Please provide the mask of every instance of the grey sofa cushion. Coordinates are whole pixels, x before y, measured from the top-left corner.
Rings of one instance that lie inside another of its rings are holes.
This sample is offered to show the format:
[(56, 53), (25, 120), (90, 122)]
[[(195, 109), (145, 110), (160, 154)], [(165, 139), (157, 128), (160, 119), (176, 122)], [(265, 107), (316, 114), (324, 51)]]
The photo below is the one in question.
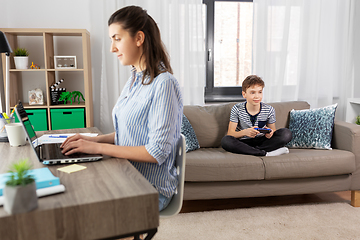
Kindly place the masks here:
[(219, 147), (221, 143), (221, 139), (226, 135), (230, 117), (230, 112), (232, 107), (235, 103), (228, 103), (224, 104), (203, 106), (190, 105), (184, 106), (184, 113), (193, 127), (201, 148), (208, 147)]
[(291, 102), (283, 102), (267, 103), (270, 105), (275, 108), (276, 116), (276, 122), (275, 124), (277, 129), (286, 127), (287, 129), (289, 126), (289, 120), (290, 112), (292, 109), (297, 110), (308, 109), (311, 107), (310, 106), (307, 102), (303, 101), (293, 101)]
[(275, 179), (296, 178), (302, 178), (327, 176), (346, 174), (352, 173), (356, 170), (355, 163), (355, 155), (351, 152), (340, 150), (336, 150), (300, 149), (290, 149), (290, 153), (274, 157), (262, 157), (265, 167), (265, 180)]
[(206, 181), (229, 181), (252, 180), (264, 180), (264, 165), (262, 159), (255, 156), (235, 154), (226, 151), (221, 148), (201, 148), (186, 154), (186, 168), (185, 175), (186, 181), (195, 181), (199, 182)]
[(347, 151), (339, 150), (295, 149), (290, 149), (290, 153), (274, 157), (258, 157), (249, 155), (235, 154), (227, 152), (221, 148), (200, 148), (200, 149), (187, 153), (186, 174), (185, 178), (187, 182), (205, 182), (228, 181), (257, 180), (264, 180), (287, 179), (317, 177), (349, 174), (355, 172), (355, 157), (353, 153)]

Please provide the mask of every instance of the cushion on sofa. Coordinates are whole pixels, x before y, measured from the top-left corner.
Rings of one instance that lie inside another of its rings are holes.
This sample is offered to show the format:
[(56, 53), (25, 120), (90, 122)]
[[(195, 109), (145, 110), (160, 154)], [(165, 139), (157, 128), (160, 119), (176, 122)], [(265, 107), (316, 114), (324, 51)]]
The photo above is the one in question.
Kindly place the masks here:
[(185, 175), (186, 181), (204, 182), (229, 181), (252, 180), (264, 180), (264, 165), (262, 159), (255, 156), (235, 154), (228, 152), (221, 148), (201, 148), (195, 151), (192, 151), (186, 154), (186, 168)]
[(187, 182), (206, 182), (229, 181), (260, 180), (266, 180), (303, 178), (327, 176), (341, 175), (353, 173), (356, 169), (355, 164), (355, 157), (353, 153), (347, 151), (334, 149), (333, 151), (314, 149), (291, 149), (289, 154), (272, 157), (258, 157), (249, 155), (235, 154), (227, 152), (221, 148), (199, 148), (201, 149), (187, 153), (186, 174), (185, 178)]
[(354, 172), (356, 168), (355, 163), (355, 155), (348, 151), (333, 149), (332, 151), (316, 149), (290, 149), (290, 153), (274, 157), (262, 157), (265, 167), (265, 180), (275, 179), (296, 178), (302, 178), (348, 174)]
[(290, 120), (289, 129), (291, 130), (293, 138), (287, 145), (288, 147), (301, 148), (310, 148), (327, 149), (331, 149), (331, 144), (334, 121), (337, 104), (326, 107), (306, 110), (292, 110), (290, 113)]
[(200, 148), (196, 135), (191, 124), (184, 114), (183, 115), (181, 130), (181, 134), (183, 134), (185, 138), (186, 146), (186, 152), (193, 151)]

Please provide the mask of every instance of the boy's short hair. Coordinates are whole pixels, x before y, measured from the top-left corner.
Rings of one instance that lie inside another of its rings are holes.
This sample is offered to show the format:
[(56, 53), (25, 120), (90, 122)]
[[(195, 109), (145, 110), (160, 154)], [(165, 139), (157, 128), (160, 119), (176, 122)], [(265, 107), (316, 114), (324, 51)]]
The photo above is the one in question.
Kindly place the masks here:
[(258, 85), (264, 88), (265, 87), (265, 83), (264, 82), (259, 76), (255, 75), (250, 75), (246, 77), (242, 83), (242, 91), (246, 92), (247, 89), (252, 86), (257, 85)]

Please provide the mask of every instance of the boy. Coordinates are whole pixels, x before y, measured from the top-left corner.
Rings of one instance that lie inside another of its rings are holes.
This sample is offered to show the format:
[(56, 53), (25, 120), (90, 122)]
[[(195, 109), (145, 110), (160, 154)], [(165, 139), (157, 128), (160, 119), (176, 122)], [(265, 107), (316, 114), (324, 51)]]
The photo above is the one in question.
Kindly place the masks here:
[[(274, 108), (262, 102), (264, 82), (261, 78), (255, 75), (251, 75), (246, 77), (242, 84), (242, 94), (246, 101), (242, 103), (235, 104), (231, 111), (227, 135), (222, 139), (221, 143), (223, 148), (228, 151), (234, 153), (261, 156), (275, 156), (288, 153), (289, 152), (288, 148), (284, 147), (291, 140), (292, 136), (291, 132), (288, 128), (283, 128), (276, 130), (275, 123), (276, 121)], [(260, 133), (256, 128), (265, 128), (271, 131), (267, 133)]]

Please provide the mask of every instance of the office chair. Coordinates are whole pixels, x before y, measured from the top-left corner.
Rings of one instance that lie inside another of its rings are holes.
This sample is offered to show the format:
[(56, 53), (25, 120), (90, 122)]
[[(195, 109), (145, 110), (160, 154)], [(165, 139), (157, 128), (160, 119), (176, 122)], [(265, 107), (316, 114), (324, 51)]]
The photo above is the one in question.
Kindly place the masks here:
[(168, 206), (159, 213), (160, 218), (164, 218), (171, 217), (179, 213), (182, 207), (183, 201), (184, 184), (185, 178), (185, 174), (186, 152), (186, 147), (185, 138), (183, 134), (181, 134), (181, 136), (177, 144), (177, 153), (175, 161), (175, 165), (177, 170), (178, 178), (178, 186), (174, 195), (171, 201)]
[[(158, 215), (162, 218), (166, 218), (171, 217), (179, 213), (181, 209), (183, 201), (183, 196), (185, 176), (186, 151), (186, 147), (185, 138), (183, 134), (181, 134), (181, 136), (177, 143), (175, 164), (178, 176), (178, 186), (174, 195), (171, 201), (166, 208), (162, 210)], [(141, 240), (140, 235), (136, 235), (134, 236), (134, 240)], [(146, 236), (145, 240), (150, 238), (153, 236)]]

